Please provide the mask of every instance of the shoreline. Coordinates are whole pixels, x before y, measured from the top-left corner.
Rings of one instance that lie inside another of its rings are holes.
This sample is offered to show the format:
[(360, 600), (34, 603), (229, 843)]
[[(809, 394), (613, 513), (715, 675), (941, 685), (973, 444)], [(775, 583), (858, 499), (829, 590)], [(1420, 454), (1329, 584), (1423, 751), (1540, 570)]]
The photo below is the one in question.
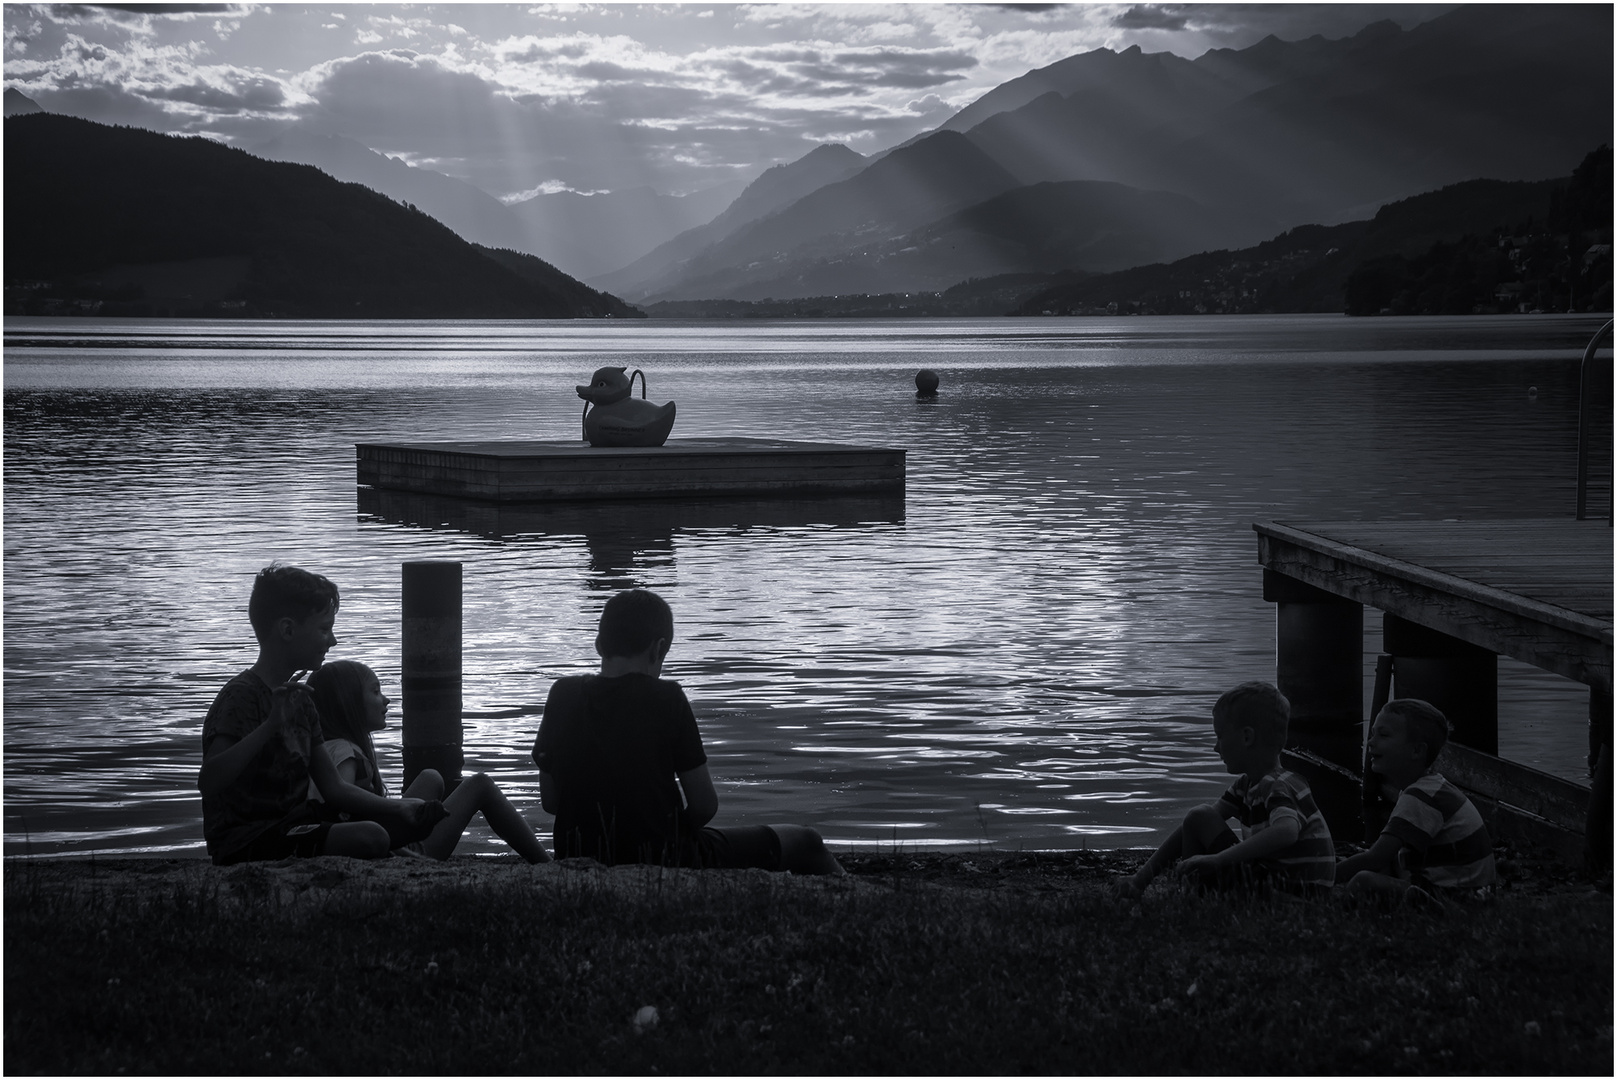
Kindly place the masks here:
[[(804, 883), (922, 883), (957, 890), (1001, 889), (1070, 892), (1099, 889), (1144, 863), (1152, 847), (1043, 850), (985, 848), (967, 851), (833, 852), (848, 873), (842, 878), (814, 877), (759, 870), (699, 870), (639, 865), (609, 867), (587, 857), (530, 865), (514, 855), (457, 855), (441, 862), (398, 857), (367, 861), (335, 856), (216, 866), (204, 856), (3, 856), (7, 889), (26, 880), (31, 887), (74, 890), (90, 884), (147, 896), (189, 885), (231, 887), (242, 881), (256, 882), (248, 892), (275, 891), (292, 897), (305, 892), (328, 894), (350, 888), (395, 887), (406, 893), (448, 887), (588, 881), (613, 887), (641, 886), (647, 879), (753, 883), (775, 881), (792, 888)], [(1542, 897), (1586, 894), (1597, 886), (1583, 869), (1554, 858), (1501, 846), (1496, 848), (1500, 877), (1497, 894)], [(1153, 888), (1168, 891), (1165, 877)]]

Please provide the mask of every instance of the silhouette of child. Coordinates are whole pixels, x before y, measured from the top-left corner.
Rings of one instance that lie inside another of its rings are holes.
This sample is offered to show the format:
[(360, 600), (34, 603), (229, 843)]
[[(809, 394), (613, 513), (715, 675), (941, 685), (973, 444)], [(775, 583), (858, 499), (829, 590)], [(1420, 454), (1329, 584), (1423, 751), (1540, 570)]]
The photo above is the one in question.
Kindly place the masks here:
[[(1213, 709), (1216, 754), (1237, 779), (1216, 803), (1195, 807), (1138, 872), (1117, 884), (1118, 895), (1136, 900), (1158, 874), (1169, 868), (1201, 885), (1219, 889), (1273, 885), (1289, 891), (1328, 889), (1334, 880), (1335, 854), (1330, 832), (1305, 780), (1280, 765), (1279, 757), (1289, 726), (1289, 703), (1276, 687), (1266, 682), (1246, 682), (1221, 695)], [(1240, 821), (1242, 835), (1238, 838), (1227, 822), (1231, 819)]]
[(656, 863), (694, 867), (754, 867), (810, 874), (844, 873), (816, 830), (799, 826), (707, 827), (717, 812), (718, 801), (693, 713), (680, 684), (659, 678), (673, 635), (673, 617), (667, 604), (653, 592), (636, 590), (615, 594), (603, 608), (595, 648), (601, 659), (601, 674), (560, 678), (551, 687), (532, 756), (539, 769), (544, 809), (555, 815), (554, 837), (556, 857), (589, 856), (606, 863)]
[[(437, 818), (442, 808), (419, 798), (394, 800), (342, 783), (326, 754), (319, 751), (323, 733), (308, 689), (294, 678), (295, 673), (318, 666), (336, 640), (332, 631), (339, 603), (338, 588), (327, 578), (293, 566), (272, 564), (256, 574), (247, 613), (260, 649), (255, 664), (232, 679), (217, 695), (203, 724), (203, 763), (197, 779), (203, 802), (204, 834), (210, 856), (217, 865), (329, 854), (363, 858), (385, 857), (391, 847), (390, 834), (419, 838)], [(329, 805), (355, 819), (336, 823), (322, 805), (310, 800), (311, 782)]]
[(1448, 739), (1450, 724), (1441, 711), (1421, 699), (1405, 698), (1389, 700), (1372, 723), (1368, 747), (1369, 767), (1397, 797), (1387, 824), (1370, 848), (1337, 864), (1336, 881), (1345, 886), (1347, 896), (1400, 900), (1422, 905), (1443, 895), (1492, 885), (1497, 877), (1492, 845), (1479, 811), (1466, 795), (1431, 767)]
[[(385, 729), (389, 699), (382, 694), (379, 679), (369, 667), (354, 661), (337, 661), (323, 665), (308, 679), (325, 737), (323, 747), (342, 781), (376, 795), (386, 795), (370, 733)], [(404, 833), (389, 835), (393, 848), (443, 861), (450, 856), (473, 815), (480, 811), (491, 828), (530, 863), (551, 861), (532, 828), (487, 773), (477, 773), (465, 778), (442, 802), (447, 815), (425, 838), (412, 844)], [(405, 791), (405, 797), (438, 800), (446, 785), (437, 770), (423, 769)]]

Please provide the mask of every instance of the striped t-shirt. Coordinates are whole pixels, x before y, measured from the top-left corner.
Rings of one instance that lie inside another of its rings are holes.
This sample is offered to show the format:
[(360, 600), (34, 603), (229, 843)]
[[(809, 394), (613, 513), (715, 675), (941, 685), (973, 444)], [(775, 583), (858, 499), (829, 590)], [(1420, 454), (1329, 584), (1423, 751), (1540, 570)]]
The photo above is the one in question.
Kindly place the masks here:
[(1305, 780), (1297, 774), (1278, 766), (1255, 781), (1249, 776), (1240, 776), (1222, 797), (1226, 809), (1241, 822), (1248, 838), (1283, 820), (1296, 820), (1300, 834), (1294, 843), (1272, 856), (1259, 860), (1259, 864), (1299, 884), (1333, 885), (1335, 878), (1335, 849), (1328, 827)]
[(1491, 885), (1496, 879), (1496, 867), (1490, 839), (1478, 809), (1460, 790), (1436, 771), (1426, 773), (1401, 791), (1383, 833), (1393, 835), (1407, 847), (1402, 864), (1405, 870), (1439, 887), (1470, 888)]

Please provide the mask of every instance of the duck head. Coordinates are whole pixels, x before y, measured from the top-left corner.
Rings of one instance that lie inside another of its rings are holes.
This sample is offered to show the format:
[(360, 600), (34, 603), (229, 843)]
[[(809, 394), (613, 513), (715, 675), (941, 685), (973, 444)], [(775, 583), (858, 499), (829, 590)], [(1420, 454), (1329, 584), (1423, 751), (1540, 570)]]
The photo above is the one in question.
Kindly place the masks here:
[(577, 396), (598, 406), (603, 406), (628, 398), (631, 392), (631, 381), (623, 367), (602, 367), (593, 374), (590, 384), (576, 386)]

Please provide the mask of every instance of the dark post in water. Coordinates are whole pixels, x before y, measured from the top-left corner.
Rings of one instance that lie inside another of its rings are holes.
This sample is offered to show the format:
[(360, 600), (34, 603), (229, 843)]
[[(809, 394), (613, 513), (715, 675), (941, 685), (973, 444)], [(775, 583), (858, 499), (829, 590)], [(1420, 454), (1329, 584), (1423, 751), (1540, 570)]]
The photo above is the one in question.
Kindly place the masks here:
[[(1263, 575), (1264, 600), (1276, 604), (1276, 685), (1292, 704), (1288, 748), (1305, 750), (1353, 774), (1361, 769), (1364, 722), (1363, 677), (1363, 606), (1265, 568)], [(1362, 810), (1357, 793), (1338, 797), (1332, 784), (1315, 784), (1314, 795), (1334, 834), (1355, 836), (1362, 827)], [(1294, 760), (1291, 765), (1302, 769), (1306, 778), (1310, 770)]]
[(450, 561), (415, 561), (402, 563), (402, 727), (404, 786), (408, 786), (423, 769), (435, 769), (443, 776), (447, 788), (459, 782), (463, 766), (462, 701), (462, 563)]

